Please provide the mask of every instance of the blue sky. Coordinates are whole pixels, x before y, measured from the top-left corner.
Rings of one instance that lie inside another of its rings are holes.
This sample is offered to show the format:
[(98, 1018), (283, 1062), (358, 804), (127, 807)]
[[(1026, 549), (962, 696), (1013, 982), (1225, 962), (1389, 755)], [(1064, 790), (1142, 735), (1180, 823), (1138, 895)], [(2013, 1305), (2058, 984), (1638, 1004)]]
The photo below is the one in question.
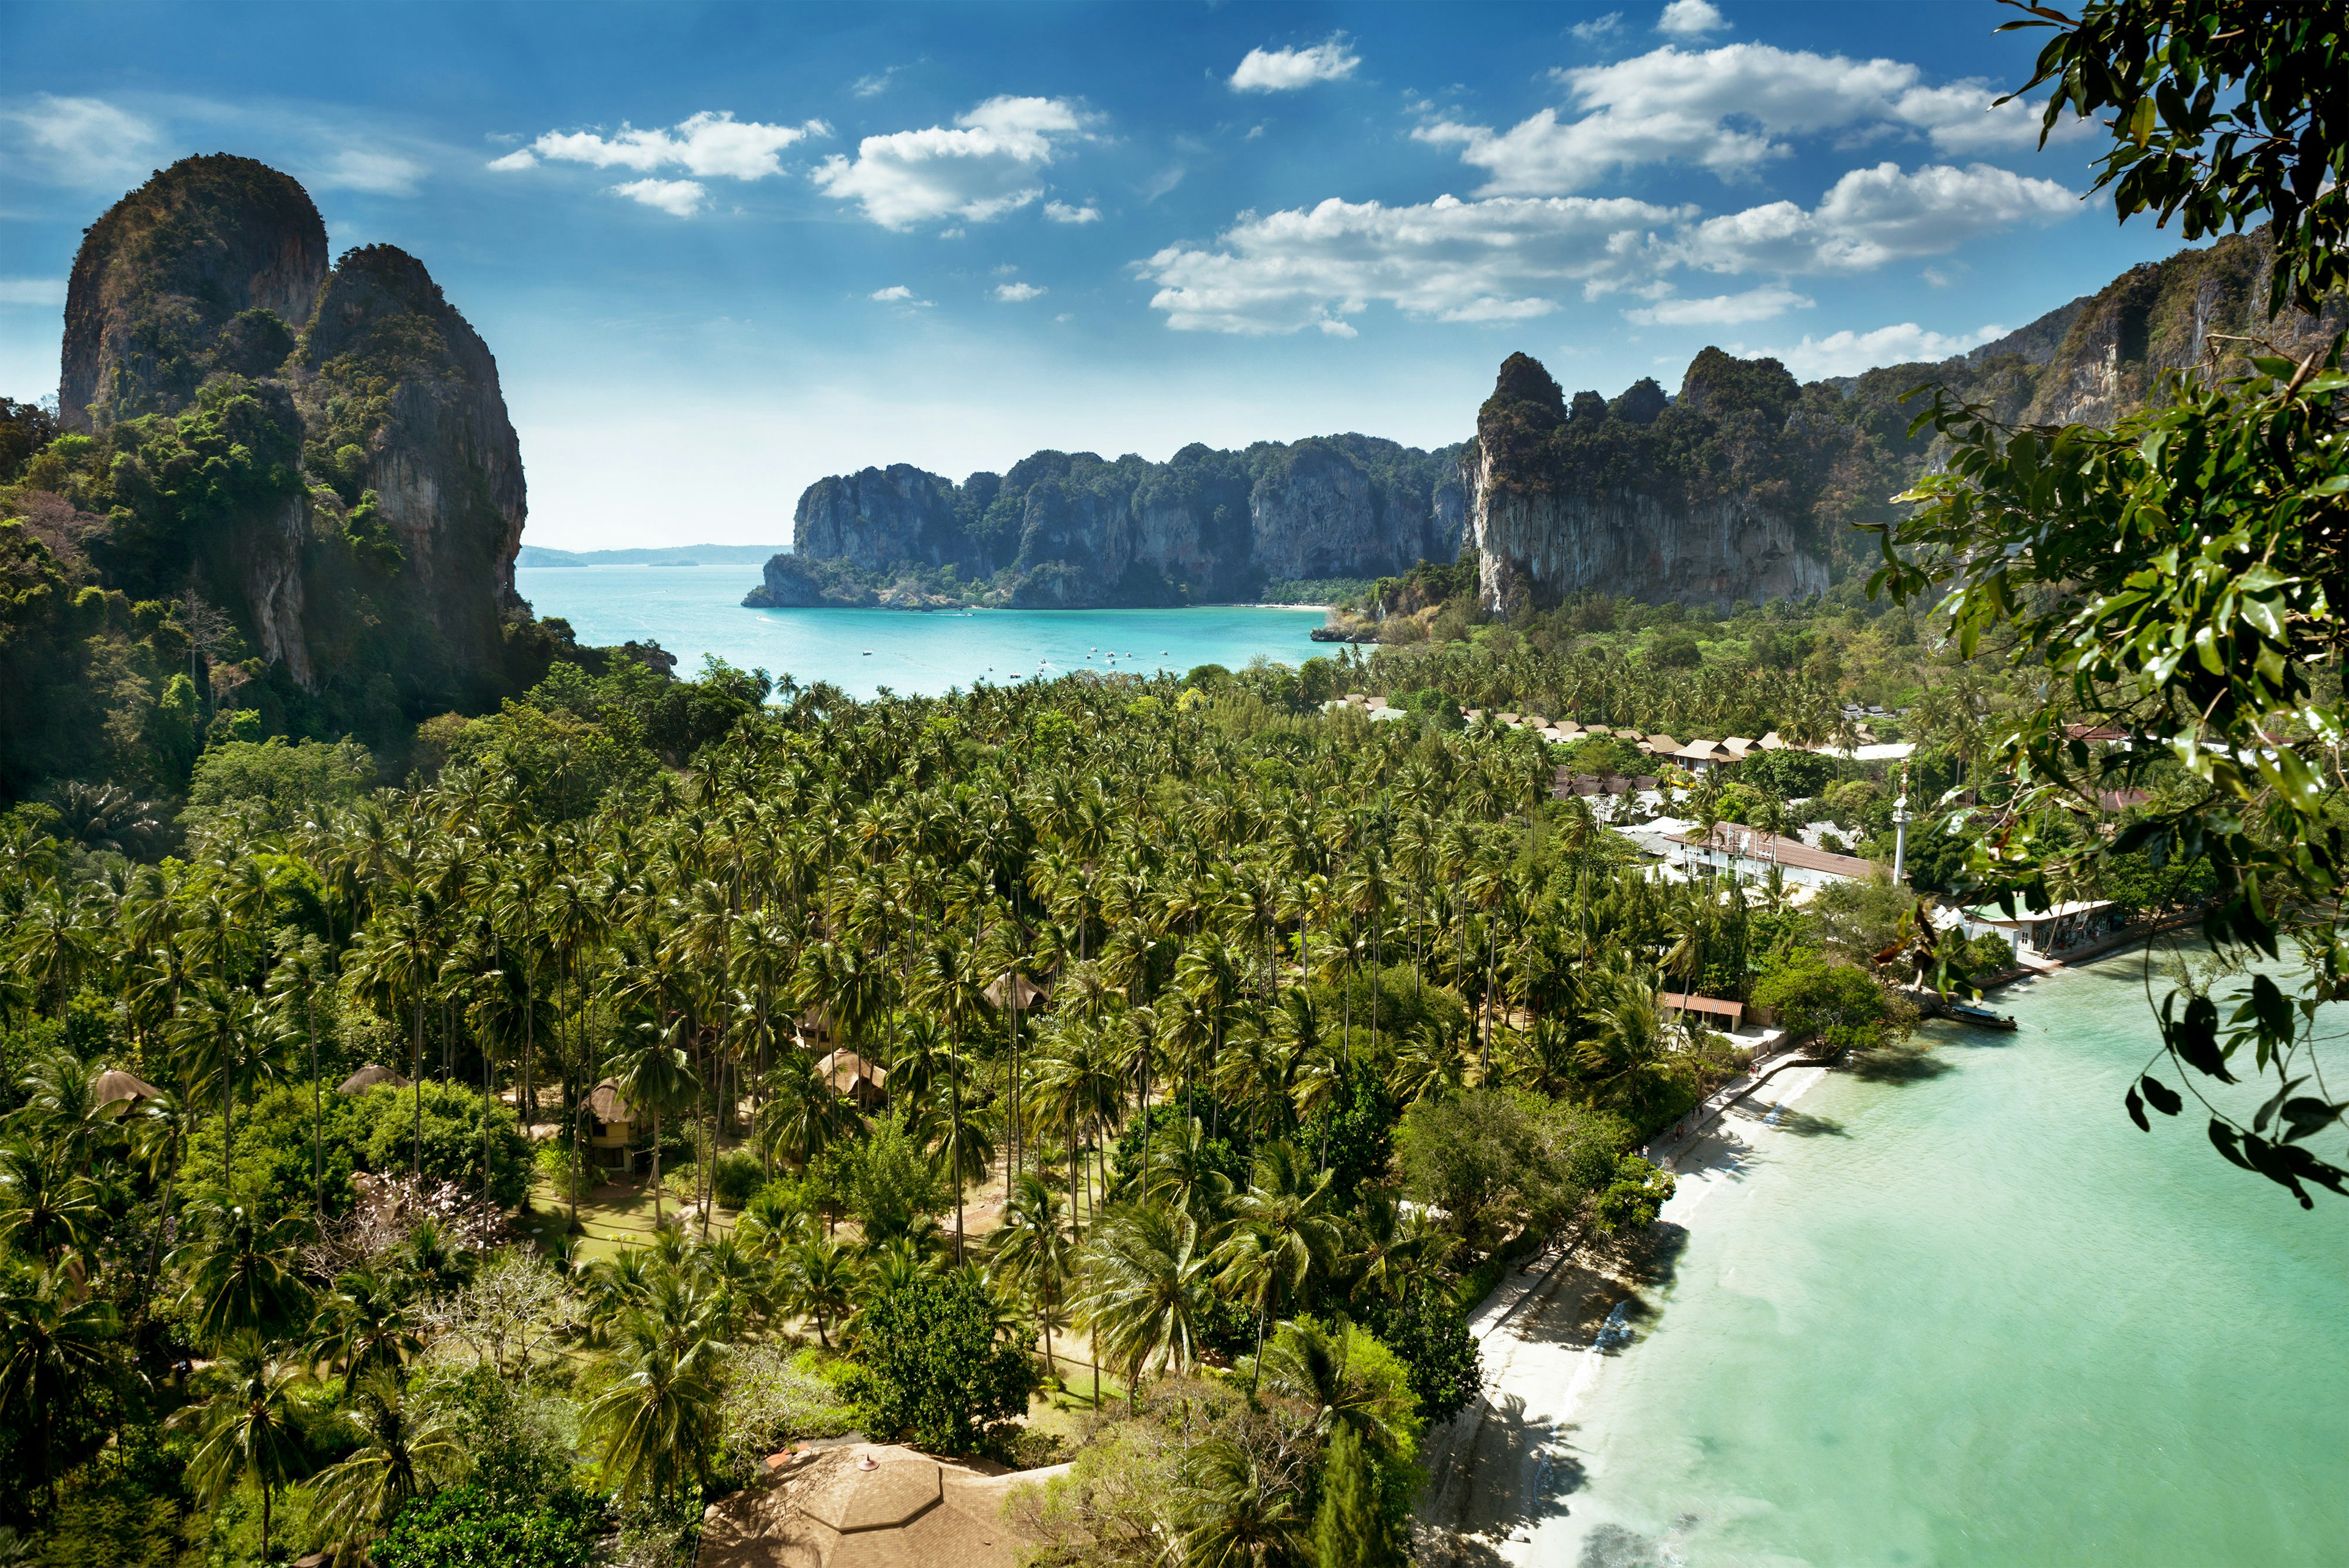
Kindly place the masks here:
[(2010, 13), (1986, 4), (1219, 5), (34, 5), (5, 0), (0, 56), (0, 390), (23, 398), (55, 391), (64, 283), (82, 228), (156, 167), (194, 151), (238, 151), (294, 172), (316, 198), (335, 248), (387, 241), (418, 254), (495, 351), (529, 471), (532, 542), (558, 546), (786, 539), (798, 493), (821, 474), (899, 461), (961, 476), (1046, 446), (1162, 458), (1193, 440), (1224, 446), (1352, 430), (1423, 445), (1463, 439), (1507, 352), (1533, 353), (1567, 386), (1612, 392), (1645, 374), (1670, 387), (1705, 344), (1779, 355), (1806, 379), (1969, 348), (2177, 247), (2175, 237), (2082, 200), (2096, 136), (2079, 126), (2040, 152), (2028, 112), (1989, 101), (2026, 75), (2038, 36), (1992, 34)]

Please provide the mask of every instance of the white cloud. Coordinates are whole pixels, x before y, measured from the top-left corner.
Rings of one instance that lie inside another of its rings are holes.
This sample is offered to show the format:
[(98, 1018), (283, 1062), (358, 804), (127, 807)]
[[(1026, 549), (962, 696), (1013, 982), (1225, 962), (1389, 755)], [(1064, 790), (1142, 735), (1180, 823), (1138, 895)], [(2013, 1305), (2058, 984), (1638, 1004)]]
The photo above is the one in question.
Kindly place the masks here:
[(1790, 309), (1814, 307), (1815, 300), (1781, 286), (1765, 286), (1738, 294), (1689, 299), (1669, 298), (1623, 313), (1628, 320), (1641, 326), (1706, 326), (1736, 325), (1775, 318)]
[(115, 186), (151, 168), (160, 137), (156, 127), (143, 119), (98, 99), (57, 97), (42, 92), (26, 107), (0, 110), (0, 118), (22, 127), (18, 140), (26, 161), (60, 183), (80, 186)]
[(1895, 96), (1916, 84), (1917, 67), (1888, 59), (1860, 60), (1738, 43), (1702, 52), (1684, 52), (1670, 46), (1619, 63), (1555, 72), (1583, 115), (1572, 119), (1547, 108), (1506, 132), (1442, 119), (1413, 132), (1420, 140), (1461, 146), (1463, 161), (1490, 172), (1483, 194), (1538, 194), (1578, 190), (1620, 169), (1659, 161), (1692, 161), (1725, 179), (1746, 175), (1789, 151), (1777, 138), (1892, 117)]
[(991, 291), (992, 296), (999, 302), (1019, 303), (1029, 301), (1043, 295), (1049, 291), (1044, 287), (1021, 282), (1015, 282), (997, 286)]
[(1721, 29), (1725, 24), (1723, 15), (1709, 0), (1671, 0), (1663, 8), (1656, 26), (1659, 31), (1676, 36), (1695, 37)]
[(1038, 171), (1053, 161), (1066, 141), (1084, 136), (1085, 117), (1067, 99), (998, 97), (958, 118), (954, 128), (936, 127), (864, 138), (854, 160), (835, 154), (812, 173), (816, 185), (835, 199), (857, 201), (867, 218), (885, 226), (899, 229), (951, 216), (985, 222), (1040, 200), (1043, 192)]
[(1044, 213), (1047, 219), (1057, 223), (1081, 225), (1100, 221), (1102, 214), (1098, 207), (1089, 203), (1081, 206), (1071, 206), (1058, 200), (1046, 202)]
[(67, 278), (15, 278), (0, 277), (0, 305), (62, 306), (67, 300)]
[(1846, 173), (1810, 212), (1786, 201), (1765, 204), (1700, 223), (1682, 242), (1678, 252), (1687, 264), (1713, 272), (1847, 272), (1871, 269), (1891, 261), (1943, 254), (1977, 236), (2021, 223), (2058, 222), (2080, 210), (2075, 193), (2054, 182), (2024, 177), (1986, 164), (1923, 166), (1911, 175), (1888, 161)]
[[(807, 138), (830, 134), (823, 121), (812, 119), (797, 126), (737, 121), (730, 111), (701, 111), (668, 129), (637, 129), (625, 123), (609, 137), (597, 131), (550, 132), (537, 138), (529, 150), (540, 158), (647, 172), (663, 168), (678, 168), (698, 178), (730, 176), (746, 182), (781, 173), (779, 151)], [(494, 161), (492, 167), (510, 169), (527, 167), (515, 154)]]
[(695, 215), (707, 195), (706, 188), (698, 182), (647, 178), (609, 187), (611, 192), (682, 218)]
[(523, 148), (488, 161), (484, 166), (489, 170), (502, 171), (522, 171), (538, 167), (539, 160), (530, 149)]
[(1463, 322), (1525, 320), (1555, 311), (1557, 293), (1578, 286), (1586, 295), (1609, 291), (1654, 263), (1650, 230), (1690, 213), (1629, 199), (1502, 199), (1468, 202), (1446, 195), (1431, 203), (1396, 207), (1330, 199), (1314, 207), (1244, 217), (1209, 247), (1169, 246), (1137, 265), (1143, 276), (1160, 286), (1151, 303), (1174, 329), (1258, 335), (1293, 333), (1309, 326), (1336, 336), (1353, 335), (1346, 318), (1381, 300), (1413, 316)]
[(877, 73), (866, 75), (851, 85), (851, 94), (861, 99), (870, 99), (877, 96), (887, 88), (894, 76), (905, 67), (894, 65)]
[(1570, 35), (1579, 41), (1591, 42), (1613, 36), (1620, 32), (1622, 25), (1622, 16), (1620, 11), (1608, 13), (1586, 22), (1576, 24), (1569, 28)]
[(1351, 75), (1361, 59), (1344, 45), (1341, 35), (1335, 35), (1324, 43), (1299, 49), (1251, 48), (1229, 80), (1235, 91), (1269, 92), (1298, 89), (1320, 81), (1340, 80)]
[[(1999, 94), (1980, 79), (1971, 78), (1938, 88), (1914, 88), (1900, 95), (1894, 107), (1897, 118), (1926, 132), (1938, 151), (1952, 153), (2005, 151), (2024, 151), (2037, 148), (2044, 104), (2018, 98), (1999, 104)], [(2099, 128), (2091, 120), (2075, 114), (2063, 117), (2048, 138), (2051, 146), (2075, 141), (2096, 133)]]
[(315, 166), (308, 173), (306, 182), (323, 189), (346, 189), (375, 193), (404, 196), (412, 193), (424, 169), (418, 162), (394, 154), (359, 150), (345, 150), (323, 166)]
[(1989, 324), (1970, 334), (1946, 335), (1924, 329), (1912, 321), (1861, 333), (1844, 329), (1818, 338), (1806, 334), (1795, 348), (1747, 350), (1742, 344), (1733, 350), (1741, 355), (1766, 353), (1782, 360), (1800, 379), (1808, 380), (1830, 376), (1853, 375), (1875, 368), (1918, 361), (1931, 362), (1947, 358), (2005, 335), (2007, 327)]
[(913, 292), (908, 286), (897, 285), (874, 291), (868, 297), (874, 301), (886, 302), (900, 302), (910, 301), (913, 297)]

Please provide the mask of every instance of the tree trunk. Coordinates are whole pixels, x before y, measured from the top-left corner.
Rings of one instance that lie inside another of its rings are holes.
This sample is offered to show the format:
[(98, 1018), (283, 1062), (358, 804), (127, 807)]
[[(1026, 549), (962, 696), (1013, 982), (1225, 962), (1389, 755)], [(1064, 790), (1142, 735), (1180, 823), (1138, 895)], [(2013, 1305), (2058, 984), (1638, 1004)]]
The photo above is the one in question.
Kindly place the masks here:
[(662, 1198), (660, 1159), (661, 1137), (661, 1112), (656, 1107), (653, 1116), (654, 1137), (652, 1150), (651, 1175), (656, 1208), (656, 1233), (660, 1229), (662, 1222)]

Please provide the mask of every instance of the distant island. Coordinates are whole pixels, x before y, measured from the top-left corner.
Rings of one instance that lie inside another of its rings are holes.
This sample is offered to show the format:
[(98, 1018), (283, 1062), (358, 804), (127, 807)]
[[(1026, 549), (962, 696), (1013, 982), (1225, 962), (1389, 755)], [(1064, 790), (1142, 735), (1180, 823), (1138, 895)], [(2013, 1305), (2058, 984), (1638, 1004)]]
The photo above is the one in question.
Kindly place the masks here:
[(524, 544), (521, 546), (514, 565), (522, 569), (626, 566), (761, 565), (783, 547), (771, 545), (730, 545), (706, 544), (679, 546), (631, 548), (574, 552)]

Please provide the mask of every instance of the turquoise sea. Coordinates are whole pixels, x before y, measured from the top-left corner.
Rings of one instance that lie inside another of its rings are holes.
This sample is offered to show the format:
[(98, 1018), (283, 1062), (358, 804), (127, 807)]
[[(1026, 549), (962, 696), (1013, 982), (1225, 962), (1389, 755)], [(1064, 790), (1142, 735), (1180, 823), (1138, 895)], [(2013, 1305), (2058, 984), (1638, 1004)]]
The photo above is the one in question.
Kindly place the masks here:
[(884, 686), (901, 694), (940, 694), (950, 689), (1078, 670), (1185, 670), (1209, 661), (1237, 668), (1258, 654), (1294, 665), (1319, 651), (1307, 634), (1324, 620), (1319, 612), (1238, 607), (1094, 611), (980, 610), (963, 614), (877, 609), (749, 609), (739, 602), (761, 579), (758, 568), (739, 566), (598, 566), (517, 570), (517, 588), (540, 614), (566, 618), (583, 642), (602, 646), (650, 638), (678, 657), (680, 673), (690, 674), (709, 653), (739, 667), (790, 675), (804, 685), (825, 680), (861, 698)]
[(2010, 990), (1999, 1002), (2022, 1025), (2013, 1035), (1930, 1024), (1933, 1049), (1911, 1072), (1889, 1078), (1831, 1073), (1769, 1123), (1746, 1121), (1734, 1169), (1684, 1187), (1666, 1213), (1686, 1230), (1667, 1277), (1619, 1314), (1630, 1333), (1601, 1355), (1548, 1459), (1549, 1495), (1509, 1559), (1555, 1568), (1761, 1565), (2066, 1568), (2276, 1568), (2349, 1563), (2349, 1201), (2320, 1192), (2306, 1213), (2281, 1189), (2223, 1164), (2189, 1116), (2135, 1130), (2119, 1102), (2155, 1044), (2137, 962), (2117, 959)]

